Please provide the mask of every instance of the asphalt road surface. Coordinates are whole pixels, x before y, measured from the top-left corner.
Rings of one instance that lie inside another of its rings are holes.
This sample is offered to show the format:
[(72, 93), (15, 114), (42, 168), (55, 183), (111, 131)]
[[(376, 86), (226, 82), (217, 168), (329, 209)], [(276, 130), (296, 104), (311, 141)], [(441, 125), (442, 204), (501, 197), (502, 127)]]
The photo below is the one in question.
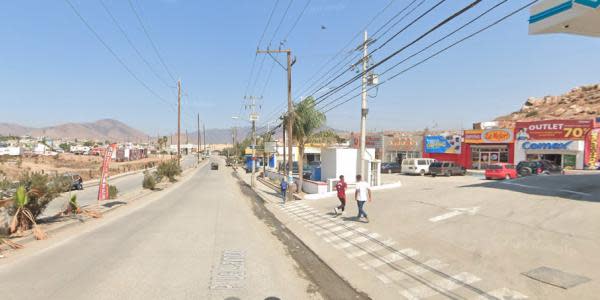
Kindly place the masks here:
[[(264, 299), (271, 297), (286, 299), (320, 299), (320, 295), (288, 253), (287, 249), (253, 213), (250, 197), (244, 195), (230, 170), (222, 164), (219, 170), (211, 171), (208, 165), (169, 189), (158, 193), (156, 198), (139, 200), (131, 207), (124, 207), (98, 221), (97, 225), (89, 228), (88, 223), (50, 240), (33, 243), (44, 247), (31, 246), (0, 262), (0, 291), (2, 299)], [(137, 181), (137, 176), (127, 179)]]
[[(82, 206), (94, 205), (97, 204), (98, 185), (92, 186), (84, 186), (84, 190), (66, 193), (50, 202), (41, 217), (49, 217), (61, 212), (65, 209), (69, 199), (73, 194), (77, 195), (78, 203)], [(109, 184), (116, 186), (119, 192), (119, 197), (129, 193), (142, 190), (143, 172), (138, 172), (125, 176), (116, 178), (112, 180), (109, 177)], [(192, 168), (196, 164), (197, 160), (196, 156), (192, 155), (189, 155), (184, 157), (181, 163), (182, 169)]]

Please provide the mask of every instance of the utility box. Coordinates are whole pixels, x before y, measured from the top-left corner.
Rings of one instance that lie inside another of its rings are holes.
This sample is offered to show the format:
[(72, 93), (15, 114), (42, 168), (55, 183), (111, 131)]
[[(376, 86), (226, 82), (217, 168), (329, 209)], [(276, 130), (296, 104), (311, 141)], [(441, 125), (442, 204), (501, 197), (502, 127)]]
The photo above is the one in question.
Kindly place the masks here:
[(372, 73), (367, 76), (367, 84), (370, 85), (378, 85), (379, 83), (379, 78), (377, 74), (374, 74)]

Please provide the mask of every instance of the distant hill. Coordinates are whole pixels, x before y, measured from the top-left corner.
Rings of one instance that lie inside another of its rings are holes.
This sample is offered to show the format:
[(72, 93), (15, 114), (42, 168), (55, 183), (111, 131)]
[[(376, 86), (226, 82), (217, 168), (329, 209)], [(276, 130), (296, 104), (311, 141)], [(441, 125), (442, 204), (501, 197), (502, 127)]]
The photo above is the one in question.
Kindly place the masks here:
[(119, 121), (111, 119), (104, 119), (90, 123), (67, 123), (59, 125), (40, 128), (25, 127), (17, 124), (5, 123), (0, 123), (0, 135), (29, 135), (35, 137), (65, 138), (98, 140), (102, 141), (107, 140), (119, 142), (130, 141), (134, 142), (139, 141), (147, 141), (148, 135), (143, 132), (133, 128)]
[(596, 84), (573, 88), (571, 91), (559, 96), (547, 96), (540, 98), (533, 97), (528, 99), (521, 108), (520, 110), (504, 116), (499, 117), (495, 120), (502, 121), (514, 121), (533, 120), (556, 119), (591, 119), (600, 116), (600, 84)]

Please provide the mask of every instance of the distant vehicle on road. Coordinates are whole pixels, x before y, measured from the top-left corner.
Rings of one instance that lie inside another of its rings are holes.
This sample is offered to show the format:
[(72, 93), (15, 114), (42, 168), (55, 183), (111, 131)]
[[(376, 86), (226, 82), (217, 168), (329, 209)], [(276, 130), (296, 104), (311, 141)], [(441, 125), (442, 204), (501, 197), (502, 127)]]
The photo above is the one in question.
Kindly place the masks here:
[(219, 166), (220, 165), (216, 162), (212, 162), (211, 165), (211, 170), (218, 170)]
[(522, 161), (518, 163), (516, 169), (519, 176), (542, 175), (560, 174), (564, 174), (562, 167), (550, 161), (544, 160), (536, 160), (534, 161)]
[(386, 163), (382, 163), (381, 166), (381, 173), (389, 173), (387, 174), (396, 173), (400, 173), (401, 171), (401, 165), (398, 163), (392, 162), (388, 162)]
[(498, 163), (489, 165), (485, 170), (485, 177), (487, 180), (496, 179), (513, 179), (517, 178), (517, 171), (514, 165), (505, 163)]
[(429, 166), (429, 170), (432, 176), (434, 177), (438, 175), (443, 176), (462, 175), (466, 175), (466, 169), (454, 162), (443, 161), (439, 162), (434, 162)]
[(427, 158), (414, 158), (412, 159), (404, 159), (402, 162), (401, 172), (404, 174), (408, 174), (419, 175), (423, 176), (430, 173), (430, 165), (436, 161), (435, 159)]
[(83, 190), (83, 180), (81, 176), (77, 174), (73, 173), (66, 173), (62, 175), (68, 179), (66, 180), (70, 180), (71, 183), (69, 188), (71, 189), (69, 190)]

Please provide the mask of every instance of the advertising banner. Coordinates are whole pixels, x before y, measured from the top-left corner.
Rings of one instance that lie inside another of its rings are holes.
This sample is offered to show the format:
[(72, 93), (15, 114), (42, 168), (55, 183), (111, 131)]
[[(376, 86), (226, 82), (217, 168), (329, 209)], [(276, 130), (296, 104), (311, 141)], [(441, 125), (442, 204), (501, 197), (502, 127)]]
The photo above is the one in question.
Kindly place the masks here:
[(107, 147), (103, 160), (101, 172), (101, 179), (99, 187), (98, 196), (98, 200), (109, 200), (108, 178), (109, 170), (109, 165), (113, 154), (116, 150), (116, 144), (112, 144)]
[(516, 140), (583, 140), (592, 128), (593, 124), (592, 120), (541, 120), (543, 121), (521, 122), (516, 122)]
[(591, 135), (590, 142), (590, 150), (589, 165), (590, 169), (598, 169), (600, 166), (600, 159), (599, 152), (600, 148), (599, 139), (600, 131), (598, 130), (594, 130)]
[(461, 154), (461, 137), (458, 135), (440, 135), (436, 136), (425, 136), (425, 153), (438, 153), (457, 154)]
[(508, 143), (512, 143), (514, 140), (513, 135), (513, 131), (510, 129), (503, 129), (470, 130), (464, 130), (464, 139), (465, 143), (474, 144), (485, 144)]

